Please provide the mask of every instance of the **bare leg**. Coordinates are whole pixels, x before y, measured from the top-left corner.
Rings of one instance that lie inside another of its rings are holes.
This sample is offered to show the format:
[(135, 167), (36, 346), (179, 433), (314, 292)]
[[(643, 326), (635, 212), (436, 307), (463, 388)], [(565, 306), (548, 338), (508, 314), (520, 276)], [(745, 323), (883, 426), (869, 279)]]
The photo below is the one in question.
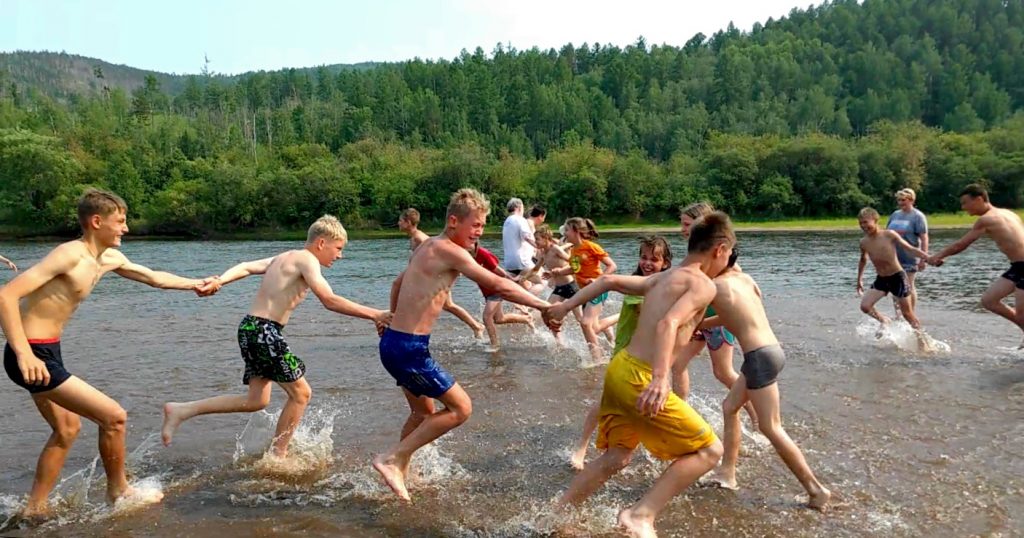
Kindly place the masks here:
[(602, 318), (598, 321), (597, 332), (603, 332), (616, 325), (619, 319), (619, 314), (618, 313)]
[[(125, 446), (127, 413), (115, 401), (77, 377), (72, 376), (57, 388), (34, 396), (34, 399), (45, 399), (73, 413), (87, 418), (99, 425), (99, 450), (107, 478), (107, 500), (112, 503), (122, 496), (132, 493), (125, 474)], [(41, 473), (45, 480), (52, 474), (54, 480), (61, 469), (48, 469), (41, 472), (37, 471), (37, 480)]]
[(491, 349), (496, 351), (500, 347), (500, 342), (498, 337), (495, 319), (496, 312), (501, 310), (501, 301), (485, 301), (483, 317), (484, 323), (489, 340)]
[(81, 428), (81, 422), (79, 416), (59, 406), (41, 395), (34, 395), (33, 400), (37, 408), (51, 428), (52, 432), (38, 458), (34, 480), (27, 504), (22, 513), (23, 517), (48, 516), (48, 496), (55, 486), (66, 459), (67, 455)]
[(400, 440), (405, 438), (410, 434), (429, 416), (435, 413), (434, 399), (425, 396), (417, 397), (407, 390), (403, 388), (403, 393), (406, 398), (410, 408), (410, 414), (402, 428)]
[(1015, 292), (1016, 288), (1014, 282), (1002, 277), (1000, 277), (993, 281), (983, 295), (981, 301), (983, 307), (1017, 325), (1024, 330), (1024, 323), (1019, 322), (1016, 310), (1003, 303), (1002, 299)]
[(620, 447), (611, 447), (597, 459), (586, 465), (583, 470), (574, 477), (568, 489), (559, 500), (559, 504), (577, 504), (583, 502), (611, 477), (623, 469), (631, 460), (634, 450)]
[(288, 397), (279, 417), (271, 449), (275, 456), (282, 458), (287, 456), (288, 446), (311, 398), (311, 389), (305, 378), (301, 378), (294, 382), (279, 383), (280, 387), (287, 393)]
[(408, 435), (386, 452), (375, 457), (372, 465), (382, 476), (392, 491), (402, 499), (408, 501), (410, 497), (405, 485), (406, 476), (405, 471), (414, 452), (429, 443), (468, 420), (472, 413), (472, 404), (470, 398), (457, 382), (456, 384), (439, 398), (447, 407), (443, 410), (429, 415)]
[(484, 325), (476, 320), (462, 307), (454, 303), (449, 292), (443, 309), (448, 312), (453, 314), (471, 328), (474, 334), (474, 337), (478, 339), (482, 338), (484, 331)]
[(597, 336), (596, 325), (602, 309), (601, 305), (588, 304), (583, 307), (583, 318), (581, 326), (593, 360), (598, 361), (602, 361), (602, 355)]
[(502, 301), (495, 301), (498, 305), (495, 312), (494, 321), (497, 324), (511, 324), (515, 323), (528, 324), (532, 329), (534, 321), (532, 314), (526, 313), (505, 313), (502, 308)]
[(583, 469), (587, 451), (590, 443), (590, 439), (597, 427), (600, 409), (600, 401), (598, 401), (591, 408), (585, 417), (582, 434), (572, 455), (570, 461), (571, 466), (578, 471)]
[(665, 470), (652, 487), (636, 504), (620, 512), (618, 519), (619, 525), (631, 535), (643, 537), (656, 536), (654, 529), (654, 520), (663, 508), (677, 495), (714, 467), (722, 456), (723, 449), (721, 442), (717, 442), (696, 452), (678, 458)]
[(723, 439), (723, 456), (721, 464), (709, 479), (725, 489), (737, 489), (736, 470), (739, 454), (741, 439), (741, 427), (739, 413), (748, 399), (745, 376), (740, 374), (730, 389), (729, 393), (723, 403), (723, 420), (724, 426)]
[(696, 356), (704, 349), (705, 343), (701, 340), (691, 340), (685, 347), (681, 349), (677, 357), (672, 366), (672, 382), (673, 390), (678, 396), (684, 400), (688, 398), (690, 385), (688, 371), (688, 366), (692, 359)]
[(247, 395), (223, 395), (190, 402), (179, 403), (169, 402), (164, 404), (164, 418), (162, 430), (162, 441), (165, 446), (169, 446), (176, 431), (182, 422), (199, 415), (222, 413), (253, 412), (264, 409), (270, 403), (271, 391), (270, 381), (264, 378), (257, 377), (250, 379)]
[(874, 289), (869, 289), (864, 292), (860, 307), (862, 312), (872, 317), (884, 325), (888, 324), (890, 320), (879, 312), (875, 307), (875, 304), (884, 297), (887, 293)]
[[(733, 357), (734, 346), (724, 342), (718, 349), (712, 350), (709, 346), (708, 349), (712, 364), (713, 374), (727, 389), (731, 389), (733, 385), (740, 375), (734, 370)], [(759, 429), (756, 415), (752, 403), (748, 402), (743, 406), (751, 421), (752, 426), (755, 431)]]
[(748, 391), (750, 399), (753, 403), (760, 421), (761, 431), (769, 440), (780, 456), (808, 493), (809, 497), (808, 506), (815, 509), (822, 510), (827, 504), (831, 496), (831, 492), (820, 484), (807, 464), (803, 454), (782, 427), (780, 412), (778, 383), (774, 383), (766, 387)]

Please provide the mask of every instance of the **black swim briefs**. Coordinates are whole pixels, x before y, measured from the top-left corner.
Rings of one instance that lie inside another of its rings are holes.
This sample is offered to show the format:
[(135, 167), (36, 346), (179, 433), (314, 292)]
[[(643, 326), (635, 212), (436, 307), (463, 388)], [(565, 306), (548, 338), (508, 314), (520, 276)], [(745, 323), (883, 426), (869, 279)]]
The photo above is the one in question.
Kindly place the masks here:
[(904, 298), (909, 296), (911, 292), (909, 283), (905, 271), (901, 271), (888, 276), (877, 276), (871, 288), (886, 293), (890, 293), (895, 297), (900, 298)]

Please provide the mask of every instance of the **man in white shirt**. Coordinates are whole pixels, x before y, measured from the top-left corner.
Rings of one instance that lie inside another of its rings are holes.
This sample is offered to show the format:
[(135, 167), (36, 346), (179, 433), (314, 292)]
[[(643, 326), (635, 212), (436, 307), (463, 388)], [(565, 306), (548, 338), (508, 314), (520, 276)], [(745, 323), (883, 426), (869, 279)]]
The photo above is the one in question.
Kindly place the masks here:
[(534, 265), (533, 260), (536, 246), (531, 228), (528, 222), (523, 216), (524, 208), (523, 201), (518, 198), (511, 198), (507, 205), (508, 216), (504, 223), (503, 228), (504, 268), (510, 273), (518, 275), (523, 271), (530, 268)]

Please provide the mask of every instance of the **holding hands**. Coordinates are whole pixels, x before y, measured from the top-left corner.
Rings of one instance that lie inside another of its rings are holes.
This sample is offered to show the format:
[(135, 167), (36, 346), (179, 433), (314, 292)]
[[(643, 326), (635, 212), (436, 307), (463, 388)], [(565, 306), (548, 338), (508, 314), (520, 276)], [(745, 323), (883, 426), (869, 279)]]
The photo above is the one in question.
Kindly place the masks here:
[(194, 288), (195, 293), (200, 297), (205, 297), (213, 295), (223, 286), (219, 276), (211, 276), (200, 281)]

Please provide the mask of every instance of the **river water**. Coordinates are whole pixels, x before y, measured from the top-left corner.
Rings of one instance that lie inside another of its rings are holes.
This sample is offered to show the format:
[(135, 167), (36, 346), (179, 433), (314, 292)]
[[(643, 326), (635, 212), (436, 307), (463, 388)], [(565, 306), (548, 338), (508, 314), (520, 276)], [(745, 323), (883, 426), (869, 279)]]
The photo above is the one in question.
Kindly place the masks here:
[[(96, 428), (87, 422), (69, 458), (57, 494), (58, 518), (38, 528), (5, 530), (4, 536), (461, 536), (525, 536), (549, 534), (558, 526), (548, 504), (573, 478), (566, 457), (588, 406), (599, 397), (604, 367), (588, 364), (579, 331), (569, 324), (569, 350), (555, 348), (550, 336), (518, 326), (500, 328), (505, 345), (499, 353), (488, 353), (454, 317), (443, 313), (432, 338), (433, 355), (456, 375), (475, 402), (472, 420), (424, 451), (415, 462), (411, 507), (397, 502), (380, 483), (368, 461), (395, 439), (408, 408), (380, 363), (372, 324), (327, 313), (312, 296), (296, 311), (285, 333), (294, 352), (305, 360), (314, 397), (287, 466), (261, 459), (283, 398), (277, 388), (267, 413), (199, 417), (183, 424), (170, 448), (160, 446), (161, 404), (243, 391), (235, 331), (259, 283), (257, 276), (226, 287), (216, 296), (202, 300), (187, 292), (157, 291), (110, 274), (98, 286), (68, 326), (62, 344), (67, 368), (120, 402), (128, 411), (131, 479), (165, 494), (163, 503), (116, 512), (103, 505), (103, 467), (96, 464)], [(854, 293), (859, 234), (801, 233), (740, 234), (741, 264), (761, 284), (772, 323), (788, 353), (781, 381), (783, 420), (822, 482), (836, 493), (833, 510), (823, 514), (800, 508), (801, 488), (771, 448), (745, 441), (738, 493), (692, 487), (671, 503), (657, 523), (664, 536), (811, 536), (1024, 535), (1024, 353), (1015, 350), (1020, 334), (1012, 325), (979, 309), (978, 298), (989, 282), (1006, 268), (1005, 258), (986, 240), (919, 277), (920, 316), (928, 332), (952, 351), (928, 356), (905, 352), (888, 340), (877, 341)], [(31, 484), (36, 457), (49, 432), (24, 391), (6, 380), (0, 396), (0, 523), (16, 512)], [(297, 245), (293, 243), (133, 241), (128, 237), (122, 250), (135, 262), (192, 277), (218, 273), (236, 261), (266, 257)], [(355, 240), (325, 276), (339, 295), (384, 308), (391, 281), (408, 259), (405, 240)], [(571, 526), (582, 535), (613, 535), (616, 511), (638, 499), (663, 466), (643, 454), (575, 514)], [(692, 362), (692, 405), (718, 429), (724, 388), (713, 379), (707, 359)], [(0, 252), (27, 268), (54, 244), (0, 243)], [(636, 244), (632, 237), (601, 240), (625, 273), (636, 265)], [(475, 284), (461, 280), (455, 286), (455, 300), (478, 314), (483, 303)], [(960, 233), (938, 231), (931, 242), (941, 248)], [(500, 250), (500, 240), (486, 238), (483, 245)], [(683, 241), (673, 236), (672, 245), (681, 253)], [(617, 310), (622, 298), (613, 298), (609, 311)]]

